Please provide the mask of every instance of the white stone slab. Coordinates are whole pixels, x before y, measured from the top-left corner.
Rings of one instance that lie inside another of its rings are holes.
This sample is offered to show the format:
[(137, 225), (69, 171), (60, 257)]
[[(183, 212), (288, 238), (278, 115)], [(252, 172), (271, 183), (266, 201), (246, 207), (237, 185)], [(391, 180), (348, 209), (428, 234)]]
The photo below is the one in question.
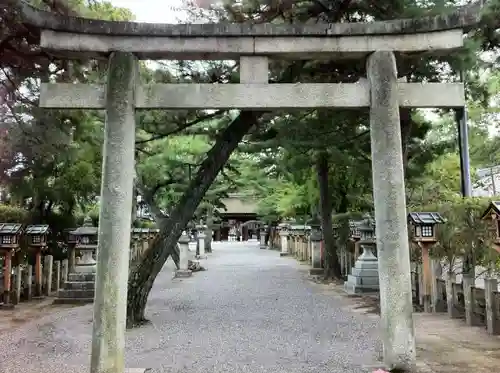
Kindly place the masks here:
[[(357, 83), (347, 84), (244, 84), (156, 84), (140, 86), (137, 90), (135, 108), (140, 109), (281, 109), (326, 107), (349, 108), (370, 107), (370, 89), (366, 80)], [(40, 106), (44, 108), (93, 109), (105, 109), (105, 90), (104, 85), (49, 83), (41, 85)], [(463, 83), (403, 83), (398, 83), (400, 106), (420, 108), (462, 107), (465, 101)]]
[(369, 53), (379, 50), (409, 52), (456, 49), (463, 46), (463, 30), (457, 29), (430, 32), (359, 35), (334, 35), (276, 36), (195, 36), (188, 37), (168, 36), (121, 35), (111, 35), (63, 32), (50, 30), (42, 30), (40, 45), (47, 50), (68, 51), (79, 53), (110, 53), (114, 51), (131, 52), (143, 59), (182, 59), (191, 60), (195, 59), (222, 60), (238, 59), (240, 55), (265, 55), (280, 58), (307, 59), (342, 57)]

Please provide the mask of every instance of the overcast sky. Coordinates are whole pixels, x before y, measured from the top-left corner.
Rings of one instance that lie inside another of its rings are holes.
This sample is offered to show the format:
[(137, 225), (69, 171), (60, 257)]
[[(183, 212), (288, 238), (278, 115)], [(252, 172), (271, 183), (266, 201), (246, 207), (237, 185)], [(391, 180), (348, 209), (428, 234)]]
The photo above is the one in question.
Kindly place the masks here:
[(136, 17), (136, 21), (140, 22), (163, 23), (177, 23), (177, 19), (183, 16), (181, 12), (176, 11), (176, 9), (182, 6), (183, 0), (109, 0), (115, 6), (129, 8)]

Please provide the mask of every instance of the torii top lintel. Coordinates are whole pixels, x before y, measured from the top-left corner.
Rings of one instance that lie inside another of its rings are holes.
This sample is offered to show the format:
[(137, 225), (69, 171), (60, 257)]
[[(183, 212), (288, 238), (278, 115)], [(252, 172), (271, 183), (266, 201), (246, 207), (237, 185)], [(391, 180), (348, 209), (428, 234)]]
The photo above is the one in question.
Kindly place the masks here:
[(280, 25), (270, 24), (234, 23), (182, 24), (167, 24), (151, 23), (108, 21), (61, 15), (36, 9), (28, 4), (22, 3), (22, 16), (25, 23), (44, 29), (63, 32), (123, 36), (169, 36), (192, 37), (230, 36), (234, 37), (251, 36), (342, 36), (403, 34), (441, 31), (458, 28), (463, 29), (478, 24), (480, 15), (480, 4), (476, 3), (467, 6), (459, 7), (447, 14), (410, 19), (400, 19), (367, 23), (324, 23), (308, 25), (304, 24)]
[(335, 23), (282, 25), (242, 23), (176, 24), (160, 24), (129, 22), (108, 21), (61, 15), (39, 10), (21, 1), (20, 6), (20, 16), (24, 24), (41, 29), (41, 46), (47, 50), (86, 53), (93, 52), (101, 56), (114, 50), (126, 51), (136, 53), (139, 58), (214, 59), (237, 57), (244, 55), (269, 55), (313, 58), (328, 54), (365, 53), (379, 49), (397, 50), (410, 52), (430, 50), (442, 50), (462, 47), (462, 31), (479, 23), (481, 6), (479, 3), (457, 8), (447, 14), (411, 19), (400, 19), (367, 23)]

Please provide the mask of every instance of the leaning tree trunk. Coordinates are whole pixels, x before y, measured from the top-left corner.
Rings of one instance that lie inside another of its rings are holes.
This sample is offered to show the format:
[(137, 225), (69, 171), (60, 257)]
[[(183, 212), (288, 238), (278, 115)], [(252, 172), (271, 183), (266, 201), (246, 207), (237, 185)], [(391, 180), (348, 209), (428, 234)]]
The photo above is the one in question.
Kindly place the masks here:
[(318, 156), (316, 167), (320, 194), (320, 205), (321, 223), (323, 234), (323, 238), (325, 261), (324, 274), (325, 278), (334, 278), (338, 279), (342, 278), (340, 265), (334, 240), (332, 218), (332, 210), (333, 206), (331, 200), (328, 177), (328, 154), (325, 152), (321, 152)]
[(188, 188), (168, 218), (162, 219), (159, 223), (160, 232), (150, 248), (144, 253), (144, 257), (130, 270), (128, 282), (127, 317), (127, 326), (131, 327), (145, 322), (145, 310), (148, 296), (155, 280), (169, 256), (173, 256), (174, 261), (178, 262), (179, 256), (177, 242), (188, 222), (192, 217), (205, 194), (245, 134), (257, 123), (257, 119), (260, 113), (254, 112), (241, 112), (239, 116), (226, 128), (207, 155), (197, 174), (190, 183)]

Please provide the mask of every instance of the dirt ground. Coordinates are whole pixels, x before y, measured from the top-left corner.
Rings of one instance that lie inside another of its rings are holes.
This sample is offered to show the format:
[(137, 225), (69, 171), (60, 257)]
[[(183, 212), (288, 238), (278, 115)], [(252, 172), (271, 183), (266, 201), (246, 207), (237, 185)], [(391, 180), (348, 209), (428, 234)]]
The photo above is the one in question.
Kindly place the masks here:
[[(500, 373), (500, 336), (489, 336), (483, 327), (467, 327), (463, 320), (449, 319), (446, 314), (436, 314), (414, 313), (414, 319), (416, 328), (417, 350), (419, 373)], [(73, 307), (62, 305), (53, 305), (51, 297), (42, 300), (19, 304), (14, 310), (0, 310), (0, 334), (47, 314)], [(377, 319), (379, 311), (378, 299), (368, 296), (348, 296), (344, 293), (341, 284), (317, 284), (322, 290), (331, 294), (336, 297), (348, 298), (349, 310), (370, 315)]]
[[(466, 327), (464, 320), (449, 319), (445, 313), (432, 314), (420, 313), (414, 313), (414, 319), (416, 331), (417, 353), (419, 372), (426, 373), (500, 373), (500, 336), (490, 336), (483, 327)], [(377, 298), (366, 296), (349, 296), (344, 293), (341, 284), (322, 285), (337, 296), (341, 296), (350, 299), (352, 310), (356, 312), (372, 314), (374, 317), (378, 317), (379, 309)]]
[(36, 300), (29, 302), (22, 302), (13, 309), (0, 309), (0, 333), (13, 329), (27, 322), (34, 320), (50, 313), (74, 307), (70, 305), (53, 305), (54, 298), (48, 297), (40, 300)]

